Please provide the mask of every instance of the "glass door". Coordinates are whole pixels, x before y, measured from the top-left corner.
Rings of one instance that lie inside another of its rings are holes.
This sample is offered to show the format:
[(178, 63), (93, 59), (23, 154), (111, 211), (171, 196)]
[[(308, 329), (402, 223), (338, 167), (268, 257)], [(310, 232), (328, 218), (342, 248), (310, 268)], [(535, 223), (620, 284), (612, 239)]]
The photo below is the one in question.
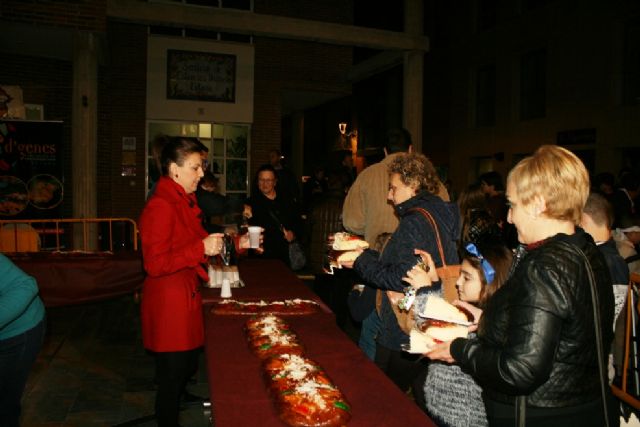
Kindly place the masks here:
[(149, 121), (147, 137), (147, 166), (146, 170), (147, 196), (149, 196), (161, 174), (156, 161), (159, 156), (158, 148), (162, 142), (162, 138), (178, 136), (198, 138), (208, 149), (208, 163), (205, 168), (215, 175), (219, 180), (218, 186), (219, 192), (227, 197), (229, 202), (229, 209), (225, 219), (225, 223), (236, 223), (241, 212), (249, 190), (250, 132), (250, 125), (244, 124), (155, 121)]

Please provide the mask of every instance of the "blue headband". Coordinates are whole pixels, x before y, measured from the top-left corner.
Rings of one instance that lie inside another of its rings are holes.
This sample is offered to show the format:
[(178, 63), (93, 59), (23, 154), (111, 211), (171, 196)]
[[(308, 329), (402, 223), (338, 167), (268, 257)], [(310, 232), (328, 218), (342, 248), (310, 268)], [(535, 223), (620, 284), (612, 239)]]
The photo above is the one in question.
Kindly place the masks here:
[(493, 282), (495, 275), (495, 270), (487, 260), (481, 255), (476, 246), (472, 243), (468, 243), (465, 247), (466, 251), (480, 260), (480, 263), (484, 273), (484, 275), (487, 281), (487, 284), (491, 284)]

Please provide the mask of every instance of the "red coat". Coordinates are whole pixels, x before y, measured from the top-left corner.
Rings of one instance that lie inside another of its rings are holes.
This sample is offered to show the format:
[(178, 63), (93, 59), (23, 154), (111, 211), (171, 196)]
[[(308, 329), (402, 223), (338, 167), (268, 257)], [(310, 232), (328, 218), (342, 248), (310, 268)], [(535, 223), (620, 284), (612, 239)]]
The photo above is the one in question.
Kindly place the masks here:
[(202, 302), (199, 286), (202, 280), (209, 280), (203, 265), (206, 261), (202, 239), (207, 236), (200, 219), (201, 212), (193, 194), (187, 195), (182, 187), (167, 177), (162, 177), (157, 183), (154, 193), (146, 204), (140, 218), (140, 232), (144, 265), (147, 275), (144, 283), (141, 310), (143, 347), (152, 351), (161, 352), (186, 351), (202, 346), (204, 341)]

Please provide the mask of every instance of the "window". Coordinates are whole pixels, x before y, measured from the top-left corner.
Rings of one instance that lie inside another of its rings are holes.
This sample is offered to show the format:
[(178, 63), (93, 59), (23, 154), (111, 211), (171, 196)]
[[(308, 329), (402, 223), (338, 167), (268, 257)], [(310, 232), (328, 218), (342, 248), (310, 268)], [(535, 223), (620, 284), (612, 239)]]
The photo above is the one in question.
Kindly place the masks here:
[(475, 111), (475, 121), (477, 127), (492, 126), (496, 124), (496, 66), (493, 64), (480, 67), (476, 70)]
[(164, 121), (155, 121), (148, 124), (147, 175), (148, 190), (152, 189), (160, 174), (154, 159), (154, 141), (159, 135), (193, 137), (198, 138), (208, 149), (208, 169), (219, 178), (219, 191), (227, 196), (229, 203), (229, 214), (225, 219), (225, 223), (233, 223), (238, 215), (242, 210), (242, 204), (246, 198), (249, 190), (248, 181), (250, 142), (250, 126), (242, 124), (174, 122)]
[(622, 92), (621, 97), (623, 105), (640, 105), (640, 22), (636, 21), (627, 24), (625, 28), (624, 39), (623, 69), (622, 84)]
[(540, 49), (526, 53), (521, 57), (520, 70), (520, 118), (523, 120), (545, 117), (546, 111), (546, 49)]

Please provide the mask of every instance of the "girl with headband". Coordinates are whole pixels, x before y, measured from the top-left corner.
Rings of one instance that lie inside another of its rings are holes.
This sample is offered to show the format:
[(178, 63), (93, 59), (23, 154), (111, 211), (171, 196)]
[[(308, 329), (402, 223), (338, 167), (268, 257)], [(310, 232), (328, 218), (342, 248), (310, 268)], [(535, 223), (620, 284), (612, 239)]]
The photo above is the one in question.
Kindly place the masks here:
[[(429, 365), (428, 373), (424, 386), (426, 410), (428, 414), (438, 426), (465, 427), (480, 427), (488, 425), (483, 402), (481, 396), (481, 388), (470, 375), (463, 372), (458, 365), (432, 361)], [(476, 306), (481, 309), (495, 291), (505, 282), (513, 255), (504, 245), (494, 243), (474, 244), (470, 243), (465, 246), (466, 250), (462, 257), (461, 272), (456, 284), (459, 298), (458, 304), (473, 312)], [(417, 288), (439, 281), (432, 258), (427, 252), (416, 249), (416, 254), (420, 256), (427, 267), (426, 270), (418, 267), (410, 270), (404, 280)], [(416, 301), (417, 313), (421, 310), (420, 306), (424, 304), (419, 294)]]

